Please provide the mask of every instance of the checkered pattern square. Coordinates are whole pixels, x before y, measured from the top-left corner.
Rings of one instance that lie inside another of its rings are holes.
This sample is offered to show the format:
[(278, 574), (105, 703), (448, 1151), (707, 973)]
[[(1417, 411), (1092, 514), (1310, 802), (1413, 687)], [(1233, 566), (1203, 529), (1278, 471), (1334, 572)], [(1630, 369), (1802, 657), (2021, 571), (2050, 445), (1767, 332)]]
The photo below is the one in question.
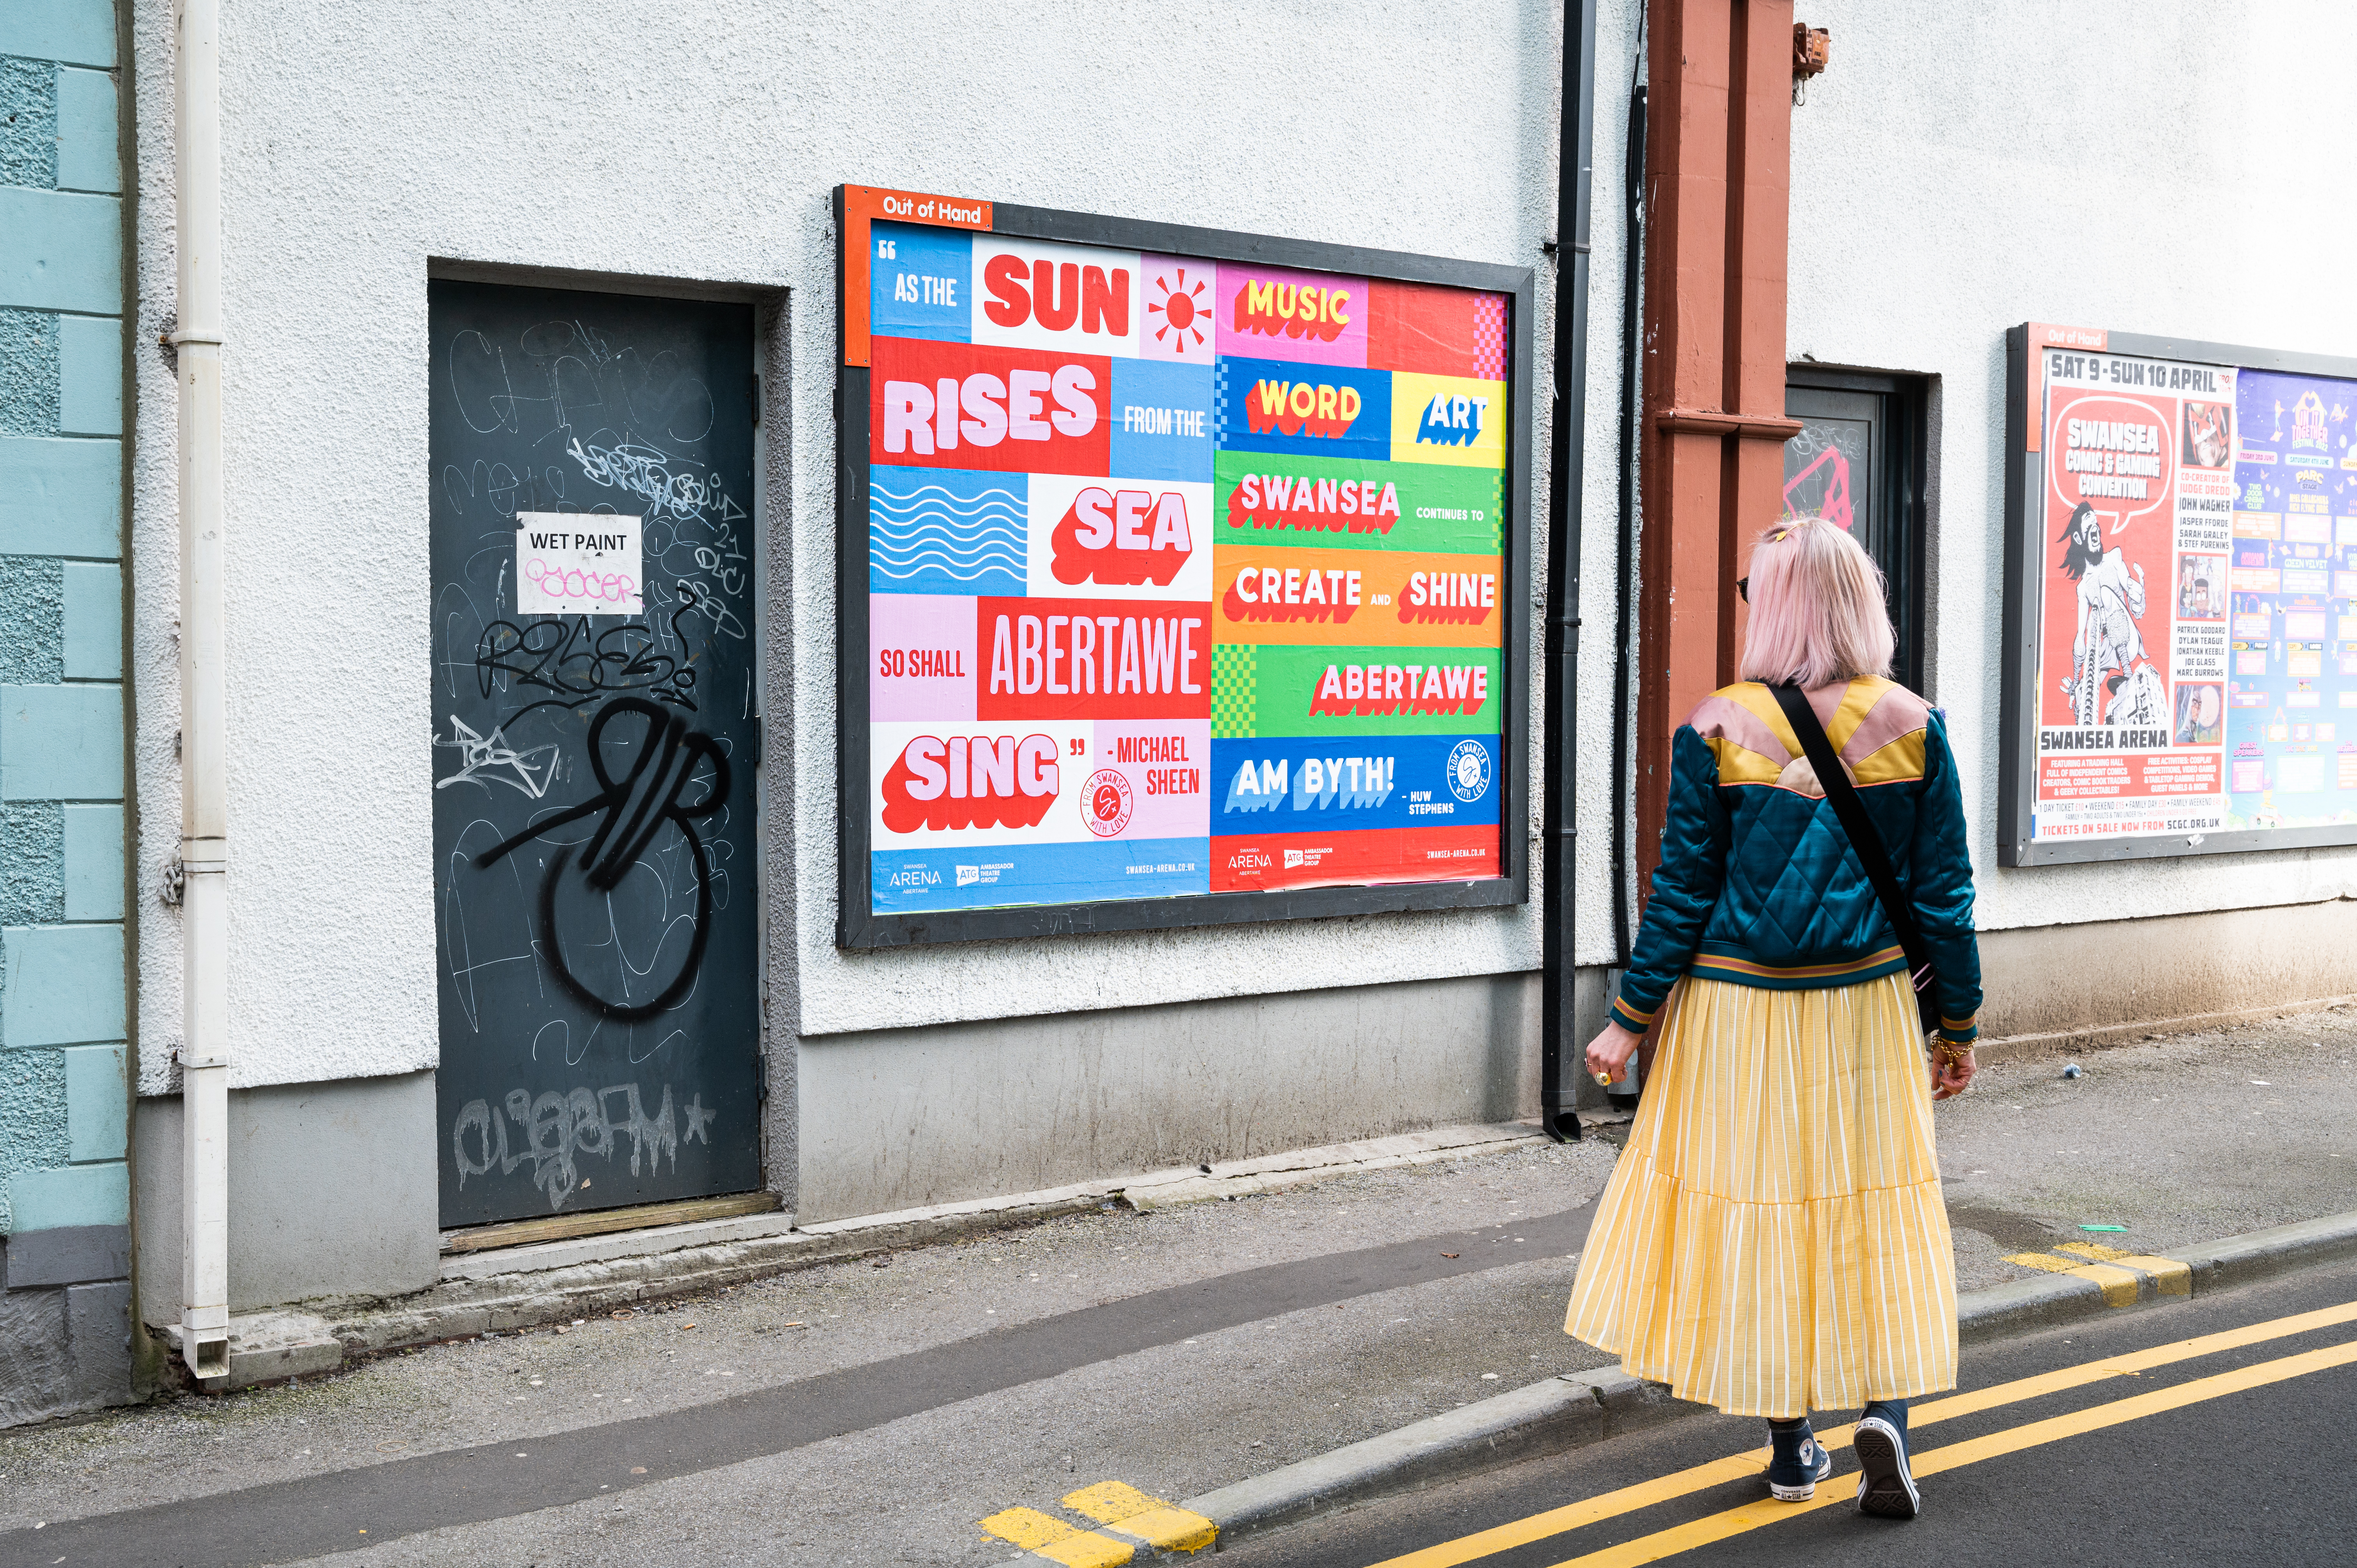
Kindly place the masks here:
[(1214, 432), (1228, 429), (1227, 403), (1230, 371), (1226, 363), (1222, 360), (1214, 362), (1214, 377), (1212, 423)]
[(1506, 302), (1502, 296), (1487, 295), (1476, 298), (1473, 307), (1473, 375), (1479, 379), (1505, 380), (1507, 362), (1506, 341)]
[(1256, 734), (1256, 649), (1250, 645), (1215, 644), (1211, 654), (1211, 732), (1213, 738), (1251, 738)]

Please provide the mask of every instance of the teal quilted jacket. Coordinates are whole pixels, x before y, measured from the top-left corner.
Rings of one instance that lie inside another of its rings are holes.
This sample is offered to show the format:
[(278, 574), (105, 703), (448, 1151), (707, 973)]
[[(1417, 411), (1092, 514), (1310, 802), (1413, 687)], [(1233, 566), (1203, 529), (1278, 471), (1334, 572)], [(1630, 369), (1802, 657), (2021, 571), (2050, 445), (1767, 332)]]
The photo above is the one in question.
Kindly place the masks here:
[[(1647, 1030), (1672, 987), (1683, 974), (1770, 989), (1835, 988), (1906, 970), (1905, 957), (1836, 816), (1770, 688), (1748, 682), (1714, 693), (1676, 733), (1662, 856), (1634, 950), (1612, 1010), (1615, 1020), (1638, 1033)], [(1863, 679), (1811, 696), (1832, 746), (1848, 769), (1914, 909), (1935, 970), (1942, 1036), (1963, 1043), (1976, 1039), (1982, 991), (1973, 919), (1974, 888), (1958, 778), (1941, 716), (1912, 693), (1887, 680)]]

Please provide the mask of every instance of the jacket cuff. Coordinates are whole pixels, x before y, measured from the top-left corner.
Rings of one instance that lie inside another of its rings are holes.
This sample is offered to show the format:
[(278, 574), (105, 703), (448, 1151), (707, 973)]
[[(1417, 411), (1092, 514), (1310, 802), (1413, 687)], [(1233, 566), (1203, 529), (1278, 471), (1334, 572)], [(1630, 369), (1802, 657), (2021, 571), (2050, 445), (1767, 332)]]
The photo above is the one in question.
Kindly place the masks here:
[(1633, 1007), (1624, 995), (1615, 998), (1610, 1009), (1610, 1019), (1633, 1034), (1642, 1035), (1648, 1032), (1658, 1009), (1648, 1011), (1640, 1011)]
[(1977, 1014), (1959, 1021), (1943, 1015), (1940, 1018), (1940, 1026), (1937, 1033), (1942, 1039), (1956, 1044), (1968, 1046), (1975, 1042), (1978, 1035)]

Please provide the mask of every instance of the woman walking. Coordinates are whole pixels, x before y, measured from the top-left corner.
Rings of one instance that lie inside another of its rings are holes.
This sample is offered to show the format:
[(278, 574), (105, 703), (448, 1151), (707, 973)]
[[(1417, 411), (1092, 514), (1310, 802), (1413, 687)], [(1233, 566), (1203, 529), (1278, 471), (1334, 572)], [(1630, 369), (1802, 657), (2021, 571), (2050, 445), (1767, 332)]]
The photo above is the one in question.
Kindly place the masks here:
[[(1651, 900), (1609, 1024), (1587, 1049), (1599, 1080), (1614, 1079), (1650, 1034), (1645, 1090), (1627, 1147), (1606, 1189), (1568, 1309), (1566, 1332), (1620, 1355), (1627, 1370), (1727, 1412), (1770, 1419), (1773, 1497), (1804, 1501), (1833, 1466), (1806, 1420), (1809, 1411), (1864, 1406), (1854, 1437), (1863, 1473), (1857, 1502), (1867, 1513), (1912, 1519), (1921, 1504), (1907, 1462), (1907, 1401), (1954, 1386), (1957, 1348), (1953, 1263), (1933, 1145), (1932, 1104), (1970, 1082), (1980, 993), (1971, 870), (1956, 769), (1939, 714), (1888, 678), (1894, 643), (1878, 569), (1846, 531), (1815, 517), (1771, 528), (1756, 545), (1742, 589), (1751, 608), (1739, 682), (1706, 698), (1675, 734), (1666, 825)], [(1929, 960), (1938, 1030), (1928, 1054), (1904, 940)], [(1852, 795), (1829, 800), (1810, 750), (1839, 760)], [(1903, 928), (1896, 930), (1872, 878), (1884, 869)], [(1843, 819), (1878, 840), (1861, 856)]]

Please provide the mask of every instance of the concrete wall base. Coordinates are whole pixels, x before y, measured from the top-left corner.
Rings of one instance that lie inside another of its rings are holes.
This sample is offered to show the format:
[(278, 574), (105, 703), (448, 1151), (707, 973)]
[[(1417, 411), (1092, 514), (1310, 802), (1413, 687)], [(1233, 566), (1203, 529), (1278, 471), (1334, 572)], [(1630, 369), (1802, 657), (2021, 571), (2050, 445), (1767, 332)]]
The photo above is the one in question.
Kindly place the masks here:
[[(392, 1300), (359, 1298), (314, 1304), (320, 1319), (280, 1315), (305, 1324), (324, 1322), (324, 1332), (353, 1354), (414, 1343), (514, 1329), (773, 1275), (1032, 1223), (1067, 1214), (1120, 1206), (1141, 1211), (1279, 1190), (1339, 1176), (1491, 1155), (1541, 1141), (1534, 1125), (1513, 1124), (1442, 1128), (1346, 1144), (1292, 1151), (1202, 1168), (1194, 1165), (1103, 1178), (1055, 1188), (844, 1219), (769, 1234), (728, 1236), (725, 1221), (687, 1223), (639, 1232), (641, 1250), (583, 1255), (564, 1243), (499, 1249), (445, 1259), (442, 1281), (433, 1289)], [(232, 1318), (232, 1374), (238, 1374), (236, 1335), (246, 1318)]]
[[(229, 1184), (231, 1306), (240, 1312), (320, 1297), (396, 1294), (430, 1287), (438, 1277), (436, 1090), (433, 1072), (239, 1090), (230, 1095)], [(157, 1326), (178, 1319), (182, 1254), (180, 1102), (176, 1095), (138, 1100), (134, 1129), (140, 1319)]]
[(2357, 998), (2357, 899), (1987, 932), (1979, 937), (1986, 997), (1982, 1017), (1984, 1061), (2061, 1049), (2083, 1049), (2329, 1007)]
[(801, 1168), (796, 1211), (803, 1223), (1063, 1185), (1115, 1172), (1218, 1162), (1449, 1123), (1505, 1122), (1536, 1113), (1539, 1027), (1537, 975), (1523, 973), (1262, 995), (1170, 1005), (802, 1038), (798, 1067)]
[(82, 1411), (131, 1402), (135, 1400), (131, 1343), (130, 1281), (119, 1280), (52, 1288), (9, 1289), (0, 1296), (0, 1428)]

